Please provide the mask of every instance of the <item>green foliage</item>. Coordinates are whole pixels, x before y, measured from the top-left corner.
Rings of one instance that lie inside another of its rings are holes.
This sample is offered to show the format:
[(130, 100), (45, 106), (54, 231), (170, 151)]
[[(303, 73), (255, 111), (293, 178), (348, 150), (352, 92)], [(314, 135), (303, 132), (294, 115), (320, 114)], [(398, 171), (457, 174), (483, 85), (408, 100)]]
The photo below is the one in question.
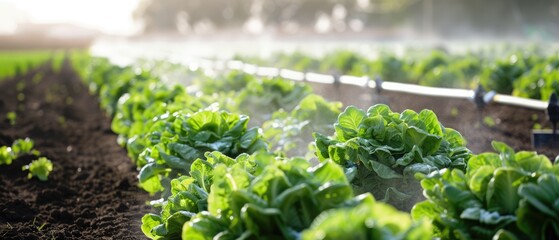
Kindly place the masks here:
[[(550, 217), (544, 218), (548, 224), (538, 224), (538, 228), (534, 228), (534, 224), (524, 225), (528, 217), (534, 222), (533, 215), (528, 216), (527, 209), (543, 201), (556, 200), (557, 192), (549, 191), (543, 191), (537, 195), (532, 195), (534, 188), (544, 188), (553, 189), (552, 183), (547, 182), (550, 177), (544, 177), (539, 180), (540, 176), (558, 173), (557, 166), (553, 166), (547, 157), (531, 152), (521, 152), (515, 153), (513, 149), (501, 142), (493, 142), (493, 147), (499, 153), (485, 153), (473, 156), (469, 161), (466, 173), (459, 169), (447, 169), (432, 173), (424, 178), (421, 182), (427, 200), (414, 206), (412, 213), (414, 219), (426, 218), (432, 221), (437, 236), (443, 239), (488, 239), (506, 236), (514, 236), (518, 239), (542, 239), (537, 236), (547, 231), (555, 231), (557, 226)], [(530, 214), (542, 214), (531, 210)]]
[(430, 71), (425, 74), (423, 81), (421, 81), (421, 85), (436, 87), (457, 88), (463, 88), (467, 87), (467, 83), (462, 82), (461, 79), (465, 79), (464, 78), (459, 71), (454, 71), (450, 68), (439, 67), (435, 67)]
[(344, 112), (340, 114), (335, 125), (335, 134), (332, 138), (316, 133), (315, 138), (317, 153), (320, 162), (330, 159), (344, 167), (354, 188), (357, 193), (370, 192), (377, 198), (394, 205), (401, 209), (411, 209), (410, 197), (420, 195), (418, 183), (414, 178), (415, 173), (427, 174), (438, 169), (449, 168), (465, 169), (466, 163), (470, 156), (470, 151), (465, 147), (466, 141), (456, 130), (445, 128), (439, 123), (435, 114), (429, 110), (424, 110), (419, 113), (409, 110), (399, 113), (392, 112), (387, 105), (378, 104), (370, 108), (367, 112), (352, 106), (348, 107)]
[(12, 144), (12, 150), (14, 154), (20, 156), (25, 154), (29, 154), (33, 152), (34, 143), (31, 139), (27, 138), (23, 139), (16, 139)]
[(3, 146), (1, 146), (0, 149), (0, 165), (4, 164), (6, 165), (10, 165), (16, 157), (16, 154), (12, 151), (11, 147)]
[(432, 239), (432, 230), (430, 225), (425, 221), (412, 222), (411, 217), (406, 213), (400, 212), (389, 205), (375, 202), (374, 198), (370, 194), (358, 196), (359, 204), (352, 208), (344, 208), (328, 210), (320, 214), (313, 222), (310, 228), (304, 231), (301, 236), (302, 240), (350, 239), (359, 240), (376, 239), (383, 240), (402, 239), (428, 240)]
[(212, 94), (223, 92), (237, 92), (241, 91), (247, 87), (251, 85), (256, 84), (257, 79), (252, 75), (239, 71), (233, 71), (223, 76), (215, 77), (217, 78), (203, 77), (201, 78), (198, 84), (202, 93), (211, 95)]
[(235, 157), (243, 153), (251, 153), (261, 150), (265, 150), (267, 146), (259, 133), (259, 128), (247, 128), (249, 118), (246, 116), (220, 111), (205, 110), (191, 114), (175, 114), (154, 124), (149, 135), (149, 142), (146, 149), (140, 154), (139, 161), (143, 166), (139, 174), (140, 184), (145, 190), (152, 193), (164, 190), (163, 184), (178, 176), (187, 174), (191, 165), (196, 159), (204, 157), (204, 153), (210, 151), (218, 151), (229, 157)]
[[(402, 59), (390, 54), (382, 54), (377, 60), (372, 62), (372, 68), (373, 74), (377, 74), (385, 81), (391, 81), (409, 83), (413, 82), (409, 75), (409, 71), (410, 65), (405, 59)], [(371, 76), (371, 73), (367, 74)], [(375, 77), (374, 75), (369, 77)]]
[(345, 51), (335, 51), (331, 53), (326, 55), (321, 62), (320, 71), (325, 72), (333, 71), (336, 73), (341, 73), (354, 75), (359, 76), (365, 75), (370, 72), (369, 68), (370, 64), (369, 64), (368, 60), (359, 54), (352, 51), (343, 50)]
[(553, 67), (551, 63), (543, 63), (538, 65), (537, 65), (529, 72), (525, 74), (516, 81), (515, 81), (513, 85), (514, 89), (512, 93), (513, 95), (522, 97), (546, 100), (550, 97), (553, 92), (559, 95), (559, 70), (557, 67)]
[(442, 66), (444, 66), (443, 67), (447, 65), (449, 61), (448, 57), (446, 53), (441, 51), (433, 51), (430, 55), (425, 58), (420, 60), (414, 65), (413, 70), (413, 74), (418, 80), (422, 78), (428, 73), (430, 72), (437, 67)]
[(341, 168), (331, 161), (326, 161), (314, 168), (304, 159), (281, 160), (272, 158), (256, 158), (256, 164), (260, 167), (253, 175), (241, 167), (228, 167), (221, 165), (214, 167), (214, 180), (208, 200), (208, 211), (199, 213), (183, 226), (182, 239), (211, 239), (215, 236), (221, 238), (297, 239), (301, 231), (309, 227), (314, 219), (323, 211), (334, 208), (354, 206), (358, 203), (353, 197), (352, 191)]
[(51, 161), (44, 157), (41, 157), (36, 160), (34, 160), (29, 164), (22, 167), (22, 170), (27, 170), (29, 171), (28, 178), (30, 179), (34, 176), (38, 178), (38, 179), (42, 181), (46, 181), (48, 180), (48, 176), (53, 169), (53, 165)]
[(6, 118), (7, 118), (10, 124), (10, 125), (14, 126), (16, 123), (17, 118), (17, 114), (15, 112), (11, 111), (6, 114)]
[(288, 54), (280, 53), (275, 54), (272, 58), (274, 63), (278, 63), (276, 64), (273, 65), (282, 68), (287, 68), (292, 69), (297, 71), (301, 71), (318, 70), (320, 66), (320, 60), (312, 57), (299, 51)]
[(547, 100), (553, 91), (559, 93), (559, 70), (559, 55), (556, 53), (548, 57), (545, 53), (525, 47), (521, 48), (513, 48), (504, 45), (502, 49), (491, 49), (471, 51), (465, 54), (449, 54), (440, 50), (429, 50), (425, 53), (419, 54), (409, 50), (404, 56), (397, 56), (393, 53), (381, 51), (378, 57), (369, 59), (354, 51), (340, 50), (328, 53), (320, 59), (314, 58), (301, 52), (289, 53), (277, 53), (268, 59), (244, 57), (236, 57), (249, 63), (292, 69), (303, 72), (316, 71), (328, 74), (342, 74), (374, 77), (379, 76), (386, 81), (402, 82), (437, 87), (464, 88), (475, 88), (477, 84), (481, 84), (488, 90), (494, 90), (501, 93), (536, 99)]
[(480, 74), (482, 70), (481, 60), (477, 57), (473, 55), (467, 55), (463, 58), (457, 59), (449, 63), (449, 70), (453, 72), (459, 72), (463, 76), (462, 82), (468, 82), (468, 80), (471, 80)]
[(277, 78), (279, 79), (262, 79), (255, 83), (248, 86), (240, 92), (236, 100), (238, 106), (240, 111), (254, 117), (254, 121), (258, 124), (270, 119), (272, 114), (276, 111), (280, 109), (287, 111), (293, 110), (301, 100), (312, 92), (312, 89), (307, 85)]
[(341, 110), (340, 109), (342, 104), (338, 102), (328, 102), (319, 95), (312, 94), (307, 96), (289, 113), (282, 110), (277, 111), (272, 115), (272, 119), (265, 122), (262, 124), (264, 138), (269, 142), (271, 150), (278, 153), (283, 152), (290, 156), (302, 156), (306, 153), (307, 149), (300, 147), (308, 145), (313, 140), (312, 133), (315, 132), (325, 134), (334, 130), (332, 124), (336, 119)]
[(487, 126), (490, 127), (494, 127), (496, 125), (496, 121), (494, 120), (495, 119), (489, 116), (485, 116), (483, 119), (483, 123)]
[(5, 146), (0, 146), (0, 165), (4, 164), (9, 165), (16, 159), (21, 156), (28, 154), (39, 155), (40, 153), (33, 149), (34, 143), (30, 138), (26, 138), (24, 139), (18, 139), (13, 142), (11, 147)]
[(236, 159), (230, 158), (219, 152), (215, 151), (205, 153), (205, 160), (201, 159), (197, 159), (191, 166), (189, 176), (183, 176), (176, 178), (171, 181), (171, 189), (172, 195), (158, 206), (161, 209), (159, 214), (146, 214), (142, 219), (142, 228), (147, 237), (154, 239), (179, 239), (182, 233), (182, 226), (199, 212), (208, 211), (208, 196), (211, 191), (211, 187), (213, 183), (215, 166), (223, 164), (228, 167), (239, 167), (253, 175), (258, 167), (254, 158), (273, 158), (273, 156), (265, 153), (259, 153), (251, 155), (243, 154), (239, 155)]
[(519, 204), (519, 207), (517, 211), (517, 226), (527, 235), (535, 239), (550, 239), (555, 236), (559, 236), (559, 180), (557, 174), (544, 174), (538, 178), (537, 183), (528, 183), (520, 186), (518, 193), (522, 199)]
[(22, 74), (28, 71), (42, 63), (46, 62), (50, 58), (52, 53), (49, 51), (2, 51), (0, 54), (0, 79), (17, 75), (18, 74)]
[(511, 94), (513, 91), (513, 85), (524, 73), (524, 66), (520, 65), (516, 61), (510, 60), (508, 61), (498, 61), (496, 64), (489, 68), (485, 69), (480, 82), (486, 89), (494, 90), (499, 93), (507, 94)]
[[(220, 79), (198, 82), (200, 92), (195, 97), (182, 87), (166, 85), (151, 73), (136, 67), (114, 67), (104, 60), (95, 59), (85, 73), (92, 92), (100, 95), (101, 103), (113, 118), (112, 129), (119, 134), (119, 140), (140, 168), (140, 185), (150, 193), (162, 192), (162, 199), (151, 203), (158, 211), (142, 217), (142, 230), (146, 236), (155, 239), (223, 239), (227, 238), (334, 239), (344, 238), (431, 239), (429, 223), (411, 221), (408, 215), (397, 212), (391, 207), (376, 202), (369, 196), (354, 197), (353, 192), (371, 192), (381, 200), (406, 210), (420, 193), (416, 177), (423, 176), (421, 184), (428, 200), (416, 205), (412, 212), (415, 219), (426, 218), (433, 223), (435, 234), (443, 239), (539, 239), (556, 235), (558, 227), (556, 205), (559, 167), (555, 167), (545, 158), (526, 152), (515, 153), (504, 144), (494, 143), (500, 154), (480, 154), (471, 159), (465, 141), (459, 133), (440, 124), (434, 113), (428, 110), (394, 113), (385, 105), (372, 106), (367, 112), (352, 106), (340, 114), (340, 104), (328, 102), (312, 93), (309, 87), (278, 79), (259, 79), (236, 71)], [(460, 61), (441, 52), (428, 57), (424, 63), (387, 58), (387, 66), (395, 62), (396, 75), (423, 76), (418, 81), (433, 85), (462, 86), (467, 83), (463, 79), (481, 72), (480, 63), (471, 55)], [(328, 62), (333, 68), (359, 75), (376, 68), (375, 62), (370, 62), (356, 54), (344, 53), (344, 58)], [(290, 151), (304, 145), (310, 132), (315, 132), (316, 152), (322, 164), (313, 168), (305, 158), (283, 159)], [(541, 68), (542, 61), (552, 66), (553, 61), (517, 54), (517, 61), (523, 64), (522, 71)], [(263, 136), (258, 128), (248, 128), (248, 116), (216, 110), (221, 108), (255, 115), (259, 123), (265, 121)], [(18, 142), (17, 146), (0, 148), (0, 158), (33, 148), (24, 142)], [(44, 179), (48, 175), (49, 165), (42, 159), (35, 169), (42, 169)], [(263, 139), (269, 139), (275, 155), (265, 152), (267, 145)], [(543, 219), (540, 225), (530, 219)], [(334, 137), (324, 136), (334, 131)], [(337, 116), (336, 125), (330, 125)]]
[(229, 74), (212, 79), (208, 77), (201, 77), (197, 83), (201, 91), (204, 95), (200, 96), (201, 101), (216, 105), (223, 110), (228, 110), (232, 112), (238, 112), (252, 116), (254, 125), (259, 125), (272, 118), (273, 113), (279, 110), (292, 111), (303, 98), (312, 93), (312, 89), (307, 85), (300, 83), (296, 83), (279, 78), (258, 78), (242, 72), (232, 70)]
[(114, 132), (119, 134), (119, 138), (122, 145), (126, 145), (132, 159), (136, 160), (138, 156), (145, 147), (147, 141), (146, 136), (153, 125), (164, 116), (178, 112), (187, 113), (191, 113), (201, 109), (203, 105), (184, 92), (184, 88), (177, 85), (170, 88), (158, 81), (148, 81), (141, 84), (138, 84), (127, 93), (120, 97), (118, 103), (115, 115), (111, 124), (111, 127)]
[(147, 81), (158, 82), (148, 73), (132, 67), (120, 67), (110, 64), (107, 59), (99, 58), (94, 58), (91, 62), (89, 69), (87, 73), (89, 76), (89, 85), (90, 91), (98, 95), (100, 99), (101, 107), (107, 111), (112, 118), (117, 110), (118, 100), (127, 93), (131, 92), (133, 88), (138, 87), (138, 91), (140, 91), (146, 87), (150, 87), (148, 83), (141, 84)]

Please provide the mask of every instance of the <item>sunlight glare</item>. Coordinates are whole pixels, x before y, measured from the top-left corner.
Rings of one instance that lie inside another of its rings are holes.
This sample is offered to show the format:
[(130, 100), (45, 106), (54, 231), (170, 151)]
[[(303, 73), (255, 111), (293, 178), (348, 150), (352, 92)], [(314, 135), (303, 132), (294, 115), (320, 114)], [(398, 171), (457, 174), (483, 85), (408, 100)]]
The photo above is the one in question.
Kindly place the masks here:
[(47, 1), (41, 0), (5, 0), (26, 14), (28, 21), (32, 23), (44, 24), (53, 23), (68, 23), (83, 27), (89, 28), (110, 34), (128, 35), (137, 32), (139, 28), (133, 19), (132, 15), (141, 0), (51, 0)]

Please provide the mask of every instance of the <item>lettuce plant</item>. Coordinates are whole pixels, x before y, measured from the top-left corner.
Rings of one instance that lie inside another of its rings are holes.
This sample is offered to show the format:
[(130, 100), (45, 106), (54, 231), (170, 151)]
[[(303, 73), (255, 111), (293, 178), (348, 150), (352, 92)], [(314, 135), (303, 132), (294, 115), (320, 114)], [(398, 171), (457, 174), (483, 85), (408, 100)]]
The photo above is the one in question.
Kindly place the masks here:
[(433, 112), (429, 110), (424, 110), (418, 113), (408, 109), (401, 113), (392, 112), (388, 106), (381, 104), (370, 107), (367, 112), (352, 106), (339, 115), (338, 120), (335, 125), (335, 135), (331, 138), (315, 132), (316, 153), (320, 161), (331, 159), (344, 167), (356, 193), (370, 192), (378, 199), (393, 204), (399, 209), (408, 210), (413, 206), (412, 196), (420, 195), (420, 186), (413, 176), (417, 173), (427, 174), (438, 169), (449, 168), (456, 168), (464, 170), (471, 153), (465, 146), (467, 141), (456, 131), (442, 126)]
[(241, 91), (251, 85), (257, 84), (256, 78), (252, 75), (245, 73), (241, 71), (232, 71), (226, 75), (222, 76), (218, 76), (217, 78), (204, 77), (197, 81), (197, 85), (199, 85), (200, 90), (205, 94), (209, 95), (217, 93), (232, 92), (237, 92)]
[(289, 160), (285, 160), (270, 158), (256, 158), (256, 162), (259, 167), (252, 175), (243, 167), (239, 166), (227, 167), (223, 165), (219, 165), (214, 168), (213, 183), (208, 199), (208, 211), (200, 212), (183, 226), (182, 239), (247, 239), (251, 238), (266, 239), (298, 239), (301, 231), (307, 229), (318, 215), (325, 210), (334, 208), (354, 206), (358, 203), (353, 197), (352, 190), (341, 168), (331, 161), (326, 161), (315, 167), (311, 167), (308, 161), (297, 158)]
[(16, 124), (17, 116), (16, 112), (12, 111), (11, 111), (6, 114), (6, 118), (9, 122), (11, 126), (14, 126)]
[[(557, 199), (558, 189), (554, 182), (559, 169), (557, 165), (553, 166), (551, 162), (547, 157), (531, 152), (522, 151), (517, 153), (502, 142), (493, 142), (493, 147), (499, 153), (485, 153), (473, 156), (469, 161), (466, 173), (458, 169), (449, 170), (447, 169), (432, 173), (424, 178), (421, 182), (427, 200), (414, 206), (411, 214), (414, 219), (426, 218), (431, 220), (435, 228), (436, 235), (443, 239), (504, 239), (544, 239), (539, 237), (543, 234), (557, 230), (557, 219), (555, 215), (557, 211), (553, 207)], [(538, 216), (537, 221), (544, 221), (536, 223), (534, 216)]]
[[(555, 174), (542, 174), (535, 183), (528, 183), (520, 186), (518, 193), (522, 198), (517, 211), (517, 225), (526, 235), (530, 236), (534, 239), (552, 239), (557, 236), (559, 236), (559, 177)], [(534, 221), (536, 219), (539, 221)]]
[(543, 100), (547, 101), (553, 92), (558, 93), (559, 95), (559, 83), (557, 80), (559, 77), (559, 70), (555, 67), (550, 64), (543, 63), (533, 67), (530, 72), (528, 72), (521, 76), (518, 80), (513, 83), (514, 90), (513, 90), (512, 94), (516, 96)]
[(296, 51), (288, 54), (284, 53), (277, 53), (272, 57), (273, 61), (269, 63), (281, 68), (285, 68), (292, 69), (296, 71), (307, 71), (318, 70), (321, 64), (319, 59), (310, 56), (300, 51)]
[(320, 64), (320, 71), (327, 73), (333, 70), (340, 74), (346, 74), (360, 76), (364, 75), (370, 72), (370, 67), (369, 60), (365, 58), (360, 54), (352, 51), (343, 50), (330, 53), (324, 56)]
[(271, 151), (285, 153), (289, 156), (302, 156), (308, 152), (307, 146), (313, 140), (312, 133), (315, 132), (325, 134), (334, 130), (332, 125), (341, 111), (341, 103), (337, 102), (329, 102), (320, 96), (314, 94), (310, 94), (300, 101), (293, 111), (289, 112), (281, 110), (274, 113), (271, 119), (263, 123), (263, 136), (270, 144)]
[(143, 88), (133, 88), (130, 93), (124, 94), (119, 100), (116, 113), (112, 121), (111, 127), (113, 131), (119, 135), (119, 143), (127, 148), (129, 155), (133, 160), (137, 161), (139, 155), (147, 146), (147, 137), (151, 128), (162, 117), (176, 112), (189, 113), (193, 113), (204, 107), (202, 103), (195, 101), (193, 97), (185, 93), (183, 87), (176, 85), (172, 88), (168, 88), (160, 82), (154, 82)]
[(507, 94), (511, 94), (513, 91), (513, 86), (515, 83), (528, 69), (526, 69), (522, 62), (516, 62), (513, 57), (507, 61), (499, 61), (491, 67), (485, 69), (481, 77), (480, 82), (486, 89), (494, 90), (499, 93)]
[(253, 117), (257, 124), (259, 124), (267, 120), (271, 119), (272, 114), (276, 111), (280, 109), (287, 111), (292, 111), (302, 99), (311, 93), (312, 89), (307, 85), (301, 83), (297, 83), (277, 78), (279, 79), (261, 79), (249, 85), (240, 92), (236, 101), (240, 111)]
[(301, 240), (327, 240), (344, 239), (365, 240), (370, 239), (387, 240), (404, 239), (427, 240), (432, 239), (432, 230), (430, 224), (425, 221), (421, 221), (413, 222), (409, 214), (398, 211), (391, 206), (387, 204), (376, 202), (369, 193), (359, 196), (358, 205), (352, 208), (341, 208), (328, 210), (322, 213), (314, 220), (309, 229), (302, 231)]
[(426, 57), (417, 61), (414, 65), (412, 70), (412, 74), (418, 81), (425, 77), (427, 73), (431, 72), (431, 71), (437, 67), (446, 67), (450, 61), (449, 57), (446, 53), (442, 51), (437, 50), (432, 52)]
[(44, 157), (41, 157), (36, 160), (34, 160), (29, 164), (22, 167), (22, 170), (27, 170), (29, 171), (28, 178), (30, 179), (34, 176), (38, 178), (39, 180), (44, 181), (48, 180), (48, 176), (53, 169), (53, 165), (51, 161)]
[(16, 157), (16, 156), (13, 152), (11, 147), (5, 146), (1, 146), (0, 149), (0, 165), (4, 164), (6, 165), (10, 165)]
[(258, 128), (247, 128), (249, 119), (247, 116), (229, 113), (224, 111), (203, 110), (192, 114), (185, 114), (178, 112), (156, 123), (152, 127), (147, 148), (140, 155), (139, 160), (143, 165), (139, 174), (140, 184), (146, 191), (153, 193), (167, 189), (171, 179), (183, 175), (187, 175), (191, 165), (197, 158), (204, 158), (204, 152), (218, 151), (229, 157), (236, 157), (243, 153), (251, 153), (266, 149), (267, 145), (260, 135)]
[(37, 156), (41, 153), (38, 151), (33, 149), (34, 143), (30, 138), (26, 138), (24, 139), (17, 139), (13, 142), (11, 147), (5, 146), (0, 146), (0, 165), (4, 164), (9, 165), (16, 159), (21, 156), (27, 154), (32, 154)]
[(31, 139), (27, 138), (23, 139), (17, 139), (12, 143), (12, 147), (11, 148), (14, 154), (18, 156), (20, 156), (24, 154), (33, 154), (37, 155), (38, 152), (37, 152), (33, 150), (34, 144), (34, 143)]
[(371, 63), (373, 71), (381, 77), (384, 81), (407, 82), (411, 82), (412, 78), (410, 77), (410, 73), (409, 68), (411, 68), (410, 64), (407, 63), (405, 59), (399, 58), (391, 54), (381, 54), (378, 59)]
[(205, 160), (201, 159), (197, 159), (191, 166), (189, 176), (183, 176), (176, 178), (171, 181), (171, 196), (157, 206), (160, 210), (159, 214), (146, 214), (142, 219), (142, 229), (145, 235), (153, 239), (179, 239), (182, 233), (182, 228), (185, 222), (189, 220), (196, 214), (202, 211), (207, 211), (208, 207), (208, 198), (214, 178), (213, 171), (215, 166), (223, 164), (228, 167), (238, 166), (250, 173), (255, 173), (257, 166), (254, 158), (269, 158), (273, 156), (263, 152), (251, 155), (243, 154), (234, 159), (226, 156), (218, 151), (205, 153)]

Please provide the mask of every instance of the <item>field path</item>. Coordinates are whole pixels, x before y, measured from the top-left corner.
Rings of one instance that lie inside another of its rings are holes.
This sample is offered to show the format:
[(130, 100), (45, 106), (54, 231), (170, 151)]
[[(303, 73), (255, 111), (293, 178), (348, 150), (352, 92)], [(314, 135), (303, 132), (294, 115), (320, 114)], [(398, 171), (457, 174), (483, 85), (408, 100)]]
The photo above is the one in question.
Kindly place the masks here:
[[(18, 158), (11, 166), (0, 165), (0, 239), (140, 239), (144, 238), (140, 228), (142, 215), (151, 209), (144, 204), (149, 198), (148, 194), (137, 187), (137, 170), (124, 149), (117, 144), (115, 135), (110, 129), (110, 120), (100, 108), (96, 97), (89, 95), (88, 90), (66, 60), (59, 72), (54, 70), (49, 63), (22, 76), (0, 81), (0, 145), (10, 145), (14, 139), (29, 137), (35, 141), (36, 149), (53, 162), (55, 168), (45, 183), (35, 179), (27, 179), (27, 173), (20, 168), (36, 158), (29, 156)], [(5, 116), (8, 111), (14, 111), (18, 114), (15, 126), (11, 126)], [(25, 84), (22, 91), (17, 91), (17, 84), (20, 88)]]

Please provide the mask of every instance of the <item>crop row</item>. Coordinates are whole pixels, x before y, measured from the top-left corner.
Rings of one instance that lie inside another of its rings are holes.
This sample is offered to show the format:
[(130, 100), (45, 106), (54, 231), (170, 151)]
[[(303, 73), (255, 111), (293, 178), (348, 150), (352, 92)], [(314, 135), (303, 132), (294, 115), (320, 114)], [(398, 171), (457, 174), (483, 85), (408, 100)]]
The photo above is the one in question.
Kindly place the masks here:
[[(436, 236), (445, 239), (550, 239), (559, 235), (559, 179), (559, 167), (544, 156), (531, 152), (515, 152), (503, 143), (494, 142), (495, 153), (471, 154), (464, 138), (455, 130), (444, 127), (431, 110), (394, 112), (386, 105), (376, 105), (366, 110), (350, 107), (341, 112), (341, 103), (329, 102), (317, 95), (306, 85), (278, 79), (257, 78), (235, 71), (211, 78), (198, 75), (189, 90), (183, 86), (167, 84), (150, 72), (137, 67), (118, 67), (101, 58), (83, 59), (74, 62), (92, 92), (99, 96), (100, 104), (112, 118), (112, 130), (119, 135), (119, 142), (138, 166), (140, 187), (161, 199), (150, 202), (158, 213), (148, 213), (142, 218), (144, 235), (154, 239), (342, 239), (431, 239)], [(529, 219), (540, 219), (541, 224), (536, 224)]]
[(60, 69), (64, 56), (64, 52), (42, 51), (8, 51), (4, 52), (0, 52), (0, 79), (7, 77), (11, 77), (22, 74), (36, 67), (40, 64), (49, 60), (52, 62), (53, 68), (56, 72)]
[(524, 49), (519, 50), (497, 51), (471, 51), (465, 54), (451, 54), (441, 50), (433, 50), (427, 53), (415, 53), (411, 52), (403, 56), (384, 51), (373, 59), (368, 58), (359, 53), (347, 50), (334, 51), (320, 58), (316, 58), (300, 52), (290, 53), (277, 53), (268, 58), (237, 56), (236, 59), (265, 66), (273, 66), (301, 71), (313, 71), (331, 74), (344, 74), (374, 78), (379, 75), (383, 80), (417, 84), (425, 86), (474, 89), (479, 83), (487, 90), (494, 90), (499, 93), (535, 99), (548, 100), (552, 92), (559, 94), (559, 54), (544, 54)]

